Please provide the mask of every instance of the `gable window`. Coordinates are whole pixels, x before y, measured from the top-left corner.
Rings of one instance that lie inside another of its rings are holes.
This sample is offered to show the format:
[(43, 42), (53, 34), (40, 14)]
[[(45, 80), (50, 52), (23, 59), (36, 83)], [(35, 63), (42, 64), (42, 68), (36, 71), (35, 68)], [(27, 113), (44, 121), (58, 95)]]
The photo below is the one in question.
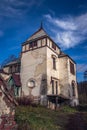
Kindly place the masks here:
[(75, 70), (74, 65), (70, 60), (70, 71), (74, 76), (75, 74)]
[(55, 51), (56, 50), (56, 46), (52, 41), (52, 47)]

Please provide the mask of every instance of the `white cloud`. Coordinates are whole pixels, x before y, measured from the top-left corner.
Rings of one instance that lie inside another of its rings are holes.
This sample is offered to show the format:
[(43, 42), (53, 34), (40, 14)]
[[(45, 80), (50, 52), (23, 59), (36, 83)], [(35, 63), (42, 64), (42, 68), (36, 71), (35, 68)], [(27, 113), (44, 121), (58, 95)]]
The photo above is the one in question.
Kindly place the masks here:
[(21, 0), (4, 0), (0, 2), (0, 16), (4, 16), (11, 17), (21, 16), (22, 15), (23, 17), (24, 13), (26, 16), (27, 11), (30, 11), (32, 7), (37, 7), (41, 4), (43, 4), (41, 3), (45, 0), (39, 1), (41, 0), (38, 0), (38, 2), (35, 0), (30, 0), (32, 1), (28, 0), (23, 0), (25, 1)]
[[(74, 17), (68, 16), (67, 18), (67, 16), (62, 18), (57, 18), (53, 17), (49, 14), (43, 16), (45, 17), (49, 24), (53, 25), (54, 26), (50, 26), (50, 30), (55, 34), (54, 40), (59, 43), (60, 46), (64, 49), (70, 48), (75, 46), (81, 43), (85, 40), (87, 40), (87, 13), (76, 17)], [(55, 30), (55, 31), (52, 30), (56, 29)]]
[(47, 14), (49, 15), (45, 15), (45, 16), (49, 22), (54, 24), (54, 25), (66, 30), (75, 30), (76, 28), (76, 26), (73, 21), (71, 17), (68, 18), (63, 20), (56, 18), (52, 18), (51, 15)]

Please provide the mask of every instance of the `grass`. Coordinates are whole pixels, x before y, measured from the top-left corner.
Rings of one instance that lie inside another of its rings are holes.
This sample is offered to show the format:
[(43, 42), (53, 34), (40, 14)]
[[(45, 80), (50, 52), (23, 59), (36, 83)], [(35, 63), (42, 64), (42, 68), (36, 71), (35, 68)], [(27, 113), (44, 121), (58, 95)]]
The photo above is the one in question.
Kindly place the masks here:
[[(79, 108), (72, 108), (68, 106), (65, 106), (61, 107), (56, 111), (51, 110), (44, 107), (38, 106), (39, 107), (23, 106), (18, 106), (16, 109), (15, 119), (18, 125), (18, 130), (65, 130), (66, 125), (68, 122), (71, 114), (72, 115), (73, 115), (79, 112), (78, 109)], [(83, 115), (85, 115), (84, 117), (86, 121), (87, 119), (87, 113), (87, 112), (85, 112), (86, 114)]]

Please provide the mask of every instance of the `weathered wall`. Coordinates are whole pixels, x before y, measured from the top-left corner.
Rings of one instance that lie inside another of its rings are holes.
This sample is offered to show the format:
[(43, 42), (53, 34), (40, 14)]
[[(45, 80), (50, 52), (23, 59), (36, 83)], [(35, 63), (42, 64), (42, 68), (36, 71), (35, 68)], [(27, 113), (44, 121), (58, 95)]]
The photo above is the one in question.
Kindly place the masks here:
[(67, 57), (61, 57), (63, 58), (59, 58), (59, 80), (60, 94), (61, 94), (67, 97), (69, 97), (69, 85), (70, 87), (69, 81), (68, 68), (68, 66)]
[[(77, 89), (76, 74), (76, 66), (74, 62), (68, 57), (67, 56), (65, 57), (59, 58), (59, 79), (60, 93), (69, 98), (70, 100), (71, 98), (71, 104), (74, 105), (74, 101), (77, 105), (78, 103), (78, 93)], [(74, 76), (70, 71), (70, 61), (74, 64), (75, 74)], [(72, 95), (72, 81), (75, 81), (75, 96)]]
[[(70, 61), (72, 62), (74, 61), (72, 61), (68, 58), (68, 73), (69, 77), (68, 75), (69, 79), (70, 89), (71, 100), (71, 104), (73, 107), (75, 103), (76, 104), (78, 105), (79, 104), (78, 97), (77, 83), (76, 78), (76, 64), (74, 64), (75, 74), (74, 76), (70, 71)], [(72, 95), (72, 81), (75, 81), (75, 96)]]
[(46, 69), (47, 71), (46, 62), (46, 47), (44, 47), (42, 48), (36, 49), (32, 51), (32, 50), (25, 53), (22, 53), (21, 64), (21, 77), (22, 89), (23, 95), (27, 95), (28, 97), (29, 93), (29, 90), (28, 85), (27, 85), (29, 80), (32, 79), (35, 81), (35, 86), (32, 90), (31, 94), (34, 96), (40, 96), (40, 93), (42, 93), (41, 90), (42, 92), (42, 87), (45, 87), (46, 85)]
[[(48, 47), (47, 50), (47, 84), (48, 90), (48, 94), (52, 94), (52, 86), (51, 77), (53, 77), (59, 79), (59, 62), (58, 55), (50, 49)], [(53, 69), (53, 61), (52, 56), (55, 56), (56, 58), (56, 69)], [(59, 86), (58, 89), (58, 94), (60, 90), (59, 91)], [(55, 90), (54, 88), (54, 92), (55, 94)]]

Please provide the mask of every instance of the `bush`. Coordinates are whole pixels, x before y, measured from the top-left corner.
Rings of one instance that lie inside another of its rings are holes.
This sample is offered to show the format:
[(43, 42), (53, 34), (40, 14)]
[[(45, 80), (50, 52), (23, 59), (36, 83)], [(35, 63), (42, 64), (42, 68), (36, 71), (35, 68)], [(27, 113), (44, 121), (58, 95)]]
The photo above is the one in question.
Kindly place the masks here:
[(33, 102), (33, 99), (29, 97), (20, 97), (16, 99), (19, 105), (22, 106), (32, 106)]

